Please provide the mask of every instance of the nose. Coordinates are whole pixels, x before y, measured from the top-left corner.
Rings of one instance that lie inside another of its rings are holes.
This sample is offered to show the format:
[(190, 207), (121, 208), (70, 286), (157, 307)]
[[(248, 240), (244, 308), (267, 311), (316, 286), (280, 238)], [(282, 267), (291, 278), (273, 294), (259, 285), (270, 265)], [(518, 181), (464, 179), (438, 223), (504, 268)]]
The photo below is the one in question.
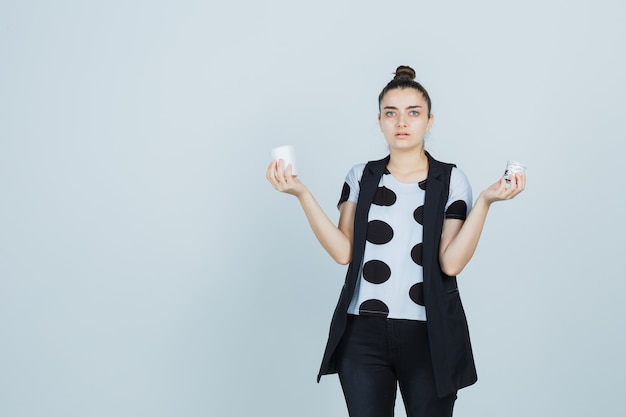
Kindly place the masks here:
[(397, 122), (397, 126), (402, 126), (402, 127), (406, 126), (406, 124), (405, 115), (401, 114), (398, 117)]

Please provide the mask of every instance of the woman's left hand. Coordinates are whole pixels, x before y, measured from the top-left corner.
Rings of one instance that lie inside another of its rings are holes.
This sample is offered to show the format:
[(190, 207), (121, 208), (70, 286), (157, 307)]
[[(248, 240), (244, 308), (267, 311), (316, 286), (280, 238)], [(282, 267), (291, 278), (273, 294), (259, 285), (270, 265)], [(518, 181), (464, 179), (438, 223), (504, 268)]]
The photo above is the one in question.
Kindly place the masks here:
[(483, 198), (488, 204), (498, 201), (509, 200), (515, 197), (525, 189), (526, 181), (526, 177), (525, 173), (509, 175), (509, 181), (502, 178), (497, 182), (493, 184), (483, 191), (480, 194), (479, 198)]

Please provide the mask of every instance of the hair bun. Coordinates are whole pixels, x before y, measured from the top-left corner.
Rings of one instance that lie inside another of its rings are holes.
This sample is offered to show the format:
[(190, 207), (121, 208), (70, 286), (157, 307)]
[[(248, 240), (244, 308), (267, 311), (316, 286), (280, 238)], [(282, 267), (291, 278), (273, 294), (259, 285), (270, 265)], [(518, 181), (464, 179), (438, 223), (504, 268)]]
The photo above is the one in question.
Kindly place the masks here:
[(411, 67), (407, 66), (399, 66), (396, 70), (394, 80), (403, 79), (414, 80), (416, 76), (415, 72)]

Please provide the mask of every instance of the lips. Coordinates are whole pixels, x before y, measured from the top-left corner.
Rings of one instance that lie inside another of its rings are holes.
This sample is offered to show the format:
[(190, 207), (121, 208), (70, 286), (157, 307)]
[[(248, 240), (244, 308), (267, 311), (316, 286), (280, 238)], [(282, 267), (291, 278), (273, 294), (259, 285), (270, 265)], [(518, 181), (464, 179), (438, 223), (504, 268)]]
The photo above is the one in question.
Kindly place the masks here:
[(409, 136), (409, 134), (405, 132), (399, 132), (395, 134), (396, 137), (401, 138), (405, 138)]

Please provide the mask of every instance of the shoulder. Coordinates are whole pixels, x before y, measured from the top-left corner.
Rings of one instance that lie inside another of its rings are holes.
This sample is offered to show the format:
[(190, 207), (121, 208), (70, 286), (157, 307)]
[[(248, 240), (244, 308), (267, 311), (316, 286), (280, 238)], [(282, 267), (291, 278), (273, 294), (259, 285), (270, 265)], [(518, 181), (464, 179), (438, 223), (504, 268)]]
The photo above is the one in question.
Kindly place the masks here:
[(453, 167), (450, 176), (450, 184), (449, 195), (456, 199), (460, 199), (465, 200), (469, 207), (471, 205), (472, 195), (472, 191), (470, 183), (467, 177), (462, 170), (455, 167)]
[(455, 183), (462, 182), (467, 183), (469, 182), (467, 177), (463, 171), (455, 166), (454, 166), (451, 171), (451, 183)]
[(359, 182), (363, 174), (366, 164), (364, 163), (360, 163), (355, 165), (348, 171), (348, 172), (346, 176), (346, 181), (350, 184), (355, 184)]
[(443, 169), (450, 170), (450, 174), (451, 182), (459, 181), (463, 181), (468, 182), (467, 178), (463, 171), (457, 167), (457, 165), (453, 163), (439, 161), (434, 158), (428, 153), (427, 154), (429, 160), (429, 164), (437, 169)]
[(354, 173), (358, 174), (362, 174), (366, 166), (366, 163), (360, 163), (353, 165), (349, 172), (349, 174), (353, 174)]
[(385, 170), (389, 160), (389, 155), (384, 158), (379, 160), (375, 160), (369, 161), (365, 163), (361, 163), (354, 165), (348, 173), (346, 178), (358, 181), (361, 179), (365, 171), (367, 170), (368, 177), (371, 174), (375, 176), (379, 174), (382, 175), (383, 171)]
[(432, 168), (439, 169), (450, 169), (456, 167), (456, 164), (445, 162), (440, 161), (436, 159), (428, 152), (426, 152), (426, 154), (428, 158), (430, 167)]

